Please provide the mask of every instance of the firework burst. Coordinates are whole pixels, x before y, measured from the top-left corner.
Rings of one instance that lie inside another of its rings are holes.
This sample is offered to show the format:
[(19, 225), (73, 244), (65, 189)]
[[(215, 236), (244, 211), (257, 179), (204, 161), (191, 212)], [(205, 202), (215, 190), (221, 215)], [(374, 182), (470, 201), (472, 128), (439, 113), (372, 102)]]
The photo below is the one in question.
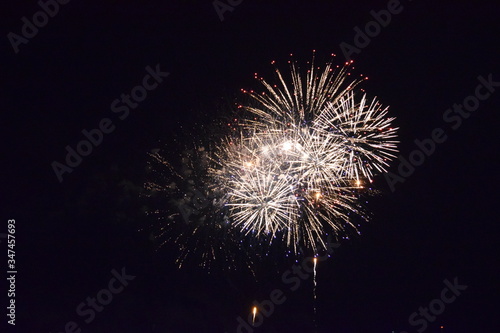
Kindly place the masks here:
[[(304, 72), (294, 63), (290, 62), (290, 72), (286, 75), (276, 69), (276, 84), (260, 79), (265, 92), (245, 91), (251, 102), (238, 108), (240, 114), (231, 126), (231, 134), (196, 149), (184, 168), (190, 171), (177, 172), (159, 153), (153, 154), (153, 160), (159, 167), (156, 181), (149, 182), (146, 188), (161, 193), (179, 208), (172, 214), (166, 212), (170, 209), (156, 211), (163, 221), (160, 234), (166, 236), (180, 246), (179, 266), (189, 254), (202, 249), (203, 266), (221, 256), (228, 262), (240, 262), (234, 252), (268, 248), (273, 242), (284, 244), (289, 252), (303, 253), (305, 248), (317, 254), (326, 248), (326, 240), (330, 235), (337, 239), (346, 238), (349, 233), (358, 231), (358, 220), (368, 220), (368, 214), (361, 203), (362, 195), (375, 193), (370, 187), (376, 174), (384, 172), (397, 151), (396, 130), (391, 124), (394, 118), (388, 117), (388, 108), (381, 105), (377, 98), (370, 99), (357, 85), (365, 79), (352, 80), (349, 74), (351, 63), (341, 67), (328, 64), (321, 68), (314, 65), (314, 60)], [(184, 232), (171, 232), (179, 225)]]
[(353, 214), (366, 219), (366, 214), (359, 204), (360, 194), (369, 190), (365, 184), (372, 183), (374, 175), (385, 171), (389, 162), (397, 151), (396, 128), (391, 127), (392, 118), (387, 117), (388, 108), (381, 105), (376, 98), (368, 100), (366, 94), (359, 96), (355, 89), (360, 81), (347, 82), (349, 66), (334, 70), (329, 63), (322, 70), (312, 64), (305, 74), (292, 62), (289, 83), (280, 71), (276, 70), (278, 83), (274, 85), (260, 79), (267, 92), (259, 93), (244, 91), (255, 100), (254, 105), (243, 107), (251, 116), (243, 124), (239, 135), (227, 139), (213, 155), (213, 165), (209, 171), (214, 183), (224, 194), (222, 200), (232, 226), (245, 234), (271, 242), (279, 236), (294, 250), (303, 245), (317, 253), (320, 249), (325, 247), (325, 237), (331, 230), (338, 238), (349, 229), (358, 230), (352, 220)]

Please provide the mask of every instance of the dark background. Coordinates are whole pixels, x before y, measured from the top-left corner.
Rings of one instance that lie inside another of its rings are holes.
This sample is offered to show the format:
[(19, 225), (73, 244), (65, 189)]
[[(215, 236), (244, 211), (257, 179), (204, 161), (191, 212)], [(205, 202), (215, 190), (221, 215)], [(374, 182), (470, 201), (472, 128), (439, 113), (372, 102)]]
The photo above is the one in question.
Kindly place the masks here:
[[(2, 34), (0, 74), (2, 143), (1, 232), (6, 233), (8, 219), (16, 219), (17, 307), (16, 328), (8, 327), (8, 332), (63, 332), (66, 321), (76, 321), (84, 332), (236, 332), (237, 316), (246, 317), (253, 300), (263, 300), (276, 288), (286, 290), (287, 299), (255, 332), (314, 332), (311, 278), (305, 281), (297, 292), (290, 292), (280, 279), (291, 264), (277, 261), (275, 272), (259, 266), (257, 282), (247, 271), (225, 272), (216, 269), (210, 274), (194, 265), (179, 270), (175, 264), (177, 253), (168, 245), (158, 251), (148, 232), (139, 231), (148, 221), (139, 195), (146, 177), (147, 152), (181, 134), (195, 138), (197, 127), (224, 115), (224, 106), (240, 96), (239, 88), (260, 88), (252, 73), (272, 78), (274, 59), (284, 71), (291, 52), (297, 60), (308, 61), (314, 49), (319, 61), (334, 52), (339, 65), (345, 61), (338, 44), (353, 43), (355, 25), (361, 28), (372, 19), (369, 11), (385, 9), (388, 1), (244, 1), (220, 20), (210, 1), (70, 1), (15, 55), (6, 35), (11, 31), (20, 35), (22, 16), (30, 17), (41, 8), (35, 1), (3, 2), (0, 6)], [(362, 87), (389, 106), (400, 130), (400, 152), (406, 158), (415, 147), (413, 140), (427, 138), (436, 126), (445, 129), (449, 138), (392, 194), (382, 176), (374, 182), (384, 193), (367, 204), (375, 217), (361, 228), (362, 235), (342, 244), (330, 259), (318, 266), (317, 330), (321, 332), (417, 332), (408, 322), (409, 315), (439, 296), (447, 278), (469, 286), (425, 331), (439, 332), (439, 325), (445, 325), (444, 332), (497, 332), (499, 311), (497, 156), (500, 92), (496, 90), (455, 132), (441, 119), (445, 110), (473, 93), (480, 75), (500, 81), (498, 40), (500, 5), (488, 2), (414, 0), (402, 2), (403, 9), (359, 54), (354, 55), (356, 71), (371, 77)], [(59, 184), (50, 164), (55, 160), (64, 162), (66, 144), (73, 147), (83, 138), (81, 130), (95, 128), (102, 118), (110, 117), (117, 128)], [(110, 110), (110, 102), (140, 83), (146, 73), (144, 67), (158, 65), (171, 74), (122, 122)], [(122, 269), (137, 277), (88, 325), (74, 312), (78, 304), (107, 286), (112, 269)], [(2, 267), (7, 261), (6, 241), (2, 241)], [(6, 305), (6, 284), (2, 285), (2, 310)]]

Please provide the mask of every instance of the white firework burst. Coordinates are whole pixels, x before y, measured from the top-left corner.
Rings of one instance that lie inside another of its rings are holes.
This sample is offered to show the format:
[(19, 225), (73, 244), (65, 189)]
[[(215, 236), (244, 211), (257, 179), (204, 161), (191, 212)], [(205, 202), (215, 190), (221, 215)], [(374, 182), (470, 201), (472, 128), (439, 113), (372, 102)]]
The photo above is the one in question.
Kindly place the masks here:
[(381, 105), (376, 98), (369, 101), (365, 94), (358, 95), (355, 89), (360, 80), (348, 81), (348, 65), (334, 70), (330, 63), (322, 69), (315, 67), (313, 63), (304, 76), (295, 64), (291, 65), (290, 84), (280, 71), (276, 70), (278, 84), (274, 85), (260, 79), (267, 91), (261, 94), (247, 92), (255, 101), (254, 105), (243, 107), (252, 115), (245, 121), (239, 136), (227, 138), (213, 155), (214, 166), (209, 171), (217, 188), (223, 195), (224, 206), (227, 210), (230, 223), (245, 235), (264, 237), (270, 241), (280, 236), (291, 249), (304, 245), (316, 252), (325, 245), (325, 235), (331, 231), (339, 239), (348, 228), (357, 229), (352, 219), (353, 214), (365, 218), (364, 210), (360, 210), (359, 196), (377, 173), (384, 172), (397, 149), (396, 128), (390, 127), (394, 118), (387, 118), (388, 108)]

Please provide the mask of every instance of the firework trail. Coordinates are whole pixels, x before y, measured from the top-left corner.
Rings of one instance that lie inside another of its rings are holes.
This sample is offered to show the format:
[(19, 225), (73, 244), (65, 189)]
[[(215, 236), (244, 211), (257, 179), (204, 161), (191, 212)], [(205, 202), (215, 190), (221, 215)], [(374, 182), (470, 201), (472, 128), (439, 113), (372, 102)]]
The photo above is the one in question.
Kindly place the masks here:
[(316, 326), (316, 317), (317, 311), (316, 302), (317, 296), (316, 292), (317, 284), (316, 275), (317, 257), (314, 257), (313, 260), (313, 285), (314, 283), (313, 290), (313, 298), (314, 322)]

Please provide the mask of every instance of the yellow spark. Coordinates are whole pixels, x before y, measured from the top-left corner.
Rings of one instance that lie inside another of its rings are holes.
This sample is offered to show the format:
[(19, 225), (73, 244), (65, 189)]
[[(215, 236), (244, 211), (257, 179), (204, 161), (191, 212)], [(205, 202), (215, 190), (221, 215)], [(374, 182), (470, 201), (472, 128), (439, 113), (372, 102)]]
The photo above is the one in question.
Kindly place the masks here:
[(252, 311), (253, 315), (253, 324), (255, 323), (255, 319), (257, 311), (257, 308), (258, 307), (254, 306)]

